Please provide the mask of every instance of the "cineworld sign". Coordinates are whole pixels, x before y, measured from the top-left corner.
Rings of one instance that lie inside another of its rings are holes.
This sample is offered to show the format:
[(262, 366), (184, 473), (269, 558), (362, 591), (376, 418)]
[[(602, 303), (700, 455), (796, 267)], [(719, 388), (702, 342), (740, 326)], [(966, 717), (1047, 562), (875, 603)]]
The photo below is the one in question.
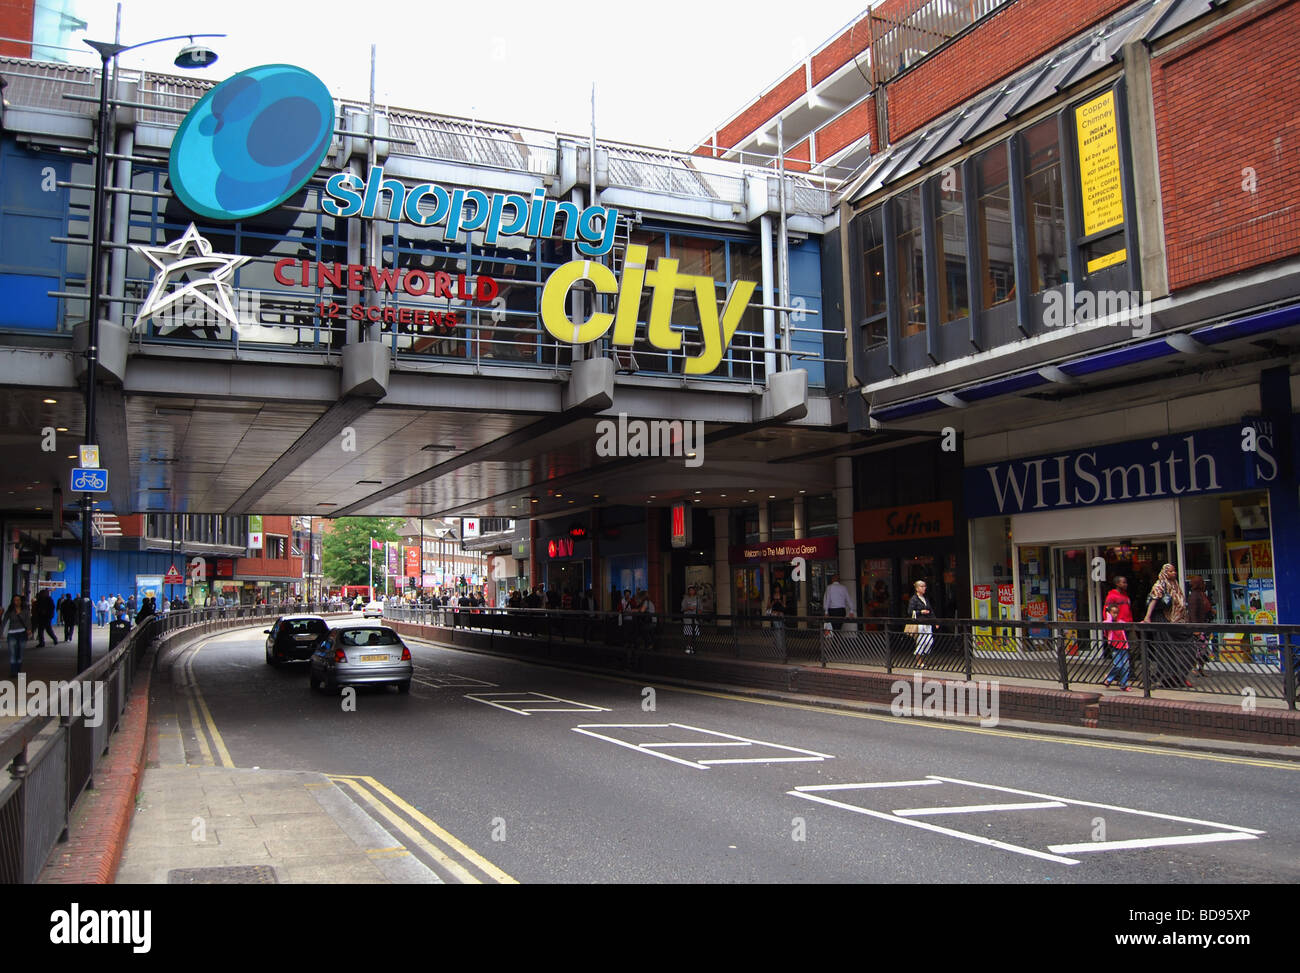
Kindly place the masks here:
[(1279, 475), (1278, 451), (1270, 422), (1250, 419), (1243, 424), (1149, 438), (965, 469), (966, 516), (970, 518), (1163, 499), (1269, 487)]
[[(240, 72), (209, 91), (183, 119), (171, 148), (168, 176), (175, 195), (190, 211), (214, 221), (236, 221), (258, 215), (284, 203), (307, 184), (328, 156), (335, 127), (335, 106), (326, 86), (310, 72), (295, 66), (275, 63)], [(658, 257), (650, 267), (645, 246), (628, 247), (622, 280), (606, 265), (588, 259), (570, 261), (556, 268), (543, 286), (540, 320), (548, 333), (561, 342), (583, 345), (598, 340), (613, 328), (612, 344), (627, 347), (635, 345), (642, 291), (651, 290), (646, 339), (655, 349), (682, 352), (684, 332), (670, 323), (676, 293), (687, 292), (696, 304), (700, 329), (699, 354), (684, 359), (686, 375), (707, 375), (718, 367), (758, 284), (735, 280), (719, 310), (714, 277), (678, 273), (678, 260)], [(563, 238), (589, 259), (610, 254), (619, 216), (614, 208), (546, 198), (543, 187), (528, 196), (421, 184), (409, 187), (376, 164), (362, 177), (347, 171), (328, 177), (320, 208), (337, 218), (379, 219), (442, 228), (442, 240), (453, 245), (472, 232), (482, 230), (484, 245), (497, 245), (503, 237)], [(585, 320), (573, 321), (566, 307), (571, 290), (584, 281), (599, 294), (617, 295), (614, 311), (591, 313)]]

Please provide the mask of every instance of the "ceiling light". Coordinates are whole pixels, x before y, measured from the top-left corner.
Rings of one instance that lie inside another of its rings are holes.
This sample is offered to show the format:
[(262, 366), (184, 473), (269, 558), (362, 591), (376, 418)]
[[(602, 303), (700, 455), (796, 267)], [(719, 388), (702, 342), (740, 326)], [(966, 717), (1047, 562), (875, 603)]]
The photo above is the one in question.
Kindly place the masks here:
[(776, 496), (774, 495), (769, 495), (769, 499), (776, 499)]
[(57, 400), (53, 398), (44, 398), (43, 401), (44, 404), (57, 404)]
[(532, 497), (531, 499), (530, 497), (530, 502), (535, 504), (539, 502), (538, 498), (534, 497)]
[(78, 457), (74, 454), (70, 454), (66, 457), (69, 459), (77, 459)]
[(693, 492), (697, 495), (701, 494), (702, 492), (701, 490), (697, 490)]
[(69, 432), (68, 427), (56, 427), (56, 432)]

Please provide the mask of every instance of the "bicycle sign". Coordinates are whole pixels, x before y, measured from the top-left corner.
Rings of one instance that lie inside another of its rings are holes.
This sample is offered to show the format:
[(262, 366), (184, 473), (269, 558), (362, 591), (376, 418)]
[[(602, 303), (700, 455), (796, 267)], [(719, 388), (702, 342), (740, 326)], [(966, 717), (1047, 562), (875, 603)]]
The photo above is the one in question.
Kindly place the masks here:
[(104, 493), (108, 492), (108, 473), (107, 469), (91, 468), (74, 468), (71, 477), (71, 489), (77, 492)]

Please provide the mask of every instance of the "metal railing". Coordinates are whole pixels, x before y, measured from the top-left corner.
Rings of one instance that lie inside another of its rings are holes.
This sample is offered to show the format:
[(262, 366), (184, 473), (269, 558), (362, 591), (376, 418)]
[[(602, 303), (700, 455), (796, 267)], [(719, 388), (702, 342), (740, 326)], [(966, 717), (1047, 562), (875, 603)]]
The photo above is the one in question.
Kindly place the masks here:
[(295, 606), (274, 604), (174, 611), (145, 618), (104, 656), (79, 675), (58, 681), (60, 699), (69, 703), (89, 693), (103, 702), (87, 709), (76, 705), (59, 706), (59, 713), (26, 716), (0, 730), (0, 780), (0, 884), (34, 883), (56, 845), (67, 838), (72, 809), (84, 789), (94, 787), (94, 774), (120, 724), (134, 677), (151, 649), (167, 635), (187, 629), (214, 630), (246, 624), (250, 620), (294, 612), (326, 609), (324, 605)]
[(760, 616), (656, 614), (484, 608), (386, 607), (385, 619), (555, 643), (589, 644), (660, 653), (693, 652), (700, 655), (782, 663), (868, 666), (890, 671), (918, 668), (966, 678), (1011, 678), (1052, 683), (1066, 690), (1080, 686), (1103, 686), (1111, 674), (1120, 689), (1119, 659), (1111, 633), (1123, 633), (1128, 649), (1128, 685), (1150, 698), (1154, 690), (1170, 689), (1212, 696), (1284, 700), (1290, 710), (1297, 707), (1296, 649), (1300, 646), (1300, 626), (1130, 624), (942, 619), (928, 635), (906, 633), (911, 620), (902, 618), (834, 618), (823, 616)]

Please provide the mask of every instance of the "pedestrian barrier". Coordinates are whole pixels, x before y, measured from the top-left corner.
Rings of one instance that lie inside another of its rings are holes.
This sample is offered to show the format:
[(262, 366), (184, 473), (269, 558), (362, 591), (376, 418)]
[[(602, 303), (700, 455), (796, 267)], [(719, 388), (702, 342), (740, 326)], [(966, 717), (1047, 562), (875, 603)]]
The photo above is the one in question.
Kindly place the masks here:
[(278, 616), (287, 612), (325, 612), (326, 605), (271, 605), (192, 609), (153, 615), (132, 626), (106, 654), (78, 676), (62, 681), (71, 685), (65, 698), (72, 701), (102, 686), (103, 708), (92, 714), (77, 707), (48, 715), (28, 715), (0, 730), (0, 777), (0, 884), (34, 883), (56, 845), (67, 838), (71, 811), (85, 788), (94, 786), (94, 773), (120, 724), (135, 674), (150, 651), (196, 634), (247, 625), (251, 620)]
[(892, 672), (901, 669), (926, 669), (967, 679), (1012, 678), (1053, 683), (1066, 690), (1078, 685), (1103, 685), (1114, 671), (1115, 689), (1122, 688), (1112, 633), (1124, 633), (1120, 644), (1128, 644), (1128, 686), (1149, 698), (1154, 690), (1171, 689), (1239, 700), (1245, 696), (1283, 700), (1291, 710), (1297, 705), (1296, 649), (1300, 644), (1300, 625), (1265, 625), (1057, 622), (1003, 620), (937, 619), (928, 635), (912, 635), (904, 631), (914, 620), (903, 618), (834, 618), (822, 616), (762, 616), (655, 614), (514, 609), (388, 606), (385, 619), (552, 646), (586, 646), (635, 653), (679, 654), (691, 651), (702, 656), (784, 663), (869, 666)]

